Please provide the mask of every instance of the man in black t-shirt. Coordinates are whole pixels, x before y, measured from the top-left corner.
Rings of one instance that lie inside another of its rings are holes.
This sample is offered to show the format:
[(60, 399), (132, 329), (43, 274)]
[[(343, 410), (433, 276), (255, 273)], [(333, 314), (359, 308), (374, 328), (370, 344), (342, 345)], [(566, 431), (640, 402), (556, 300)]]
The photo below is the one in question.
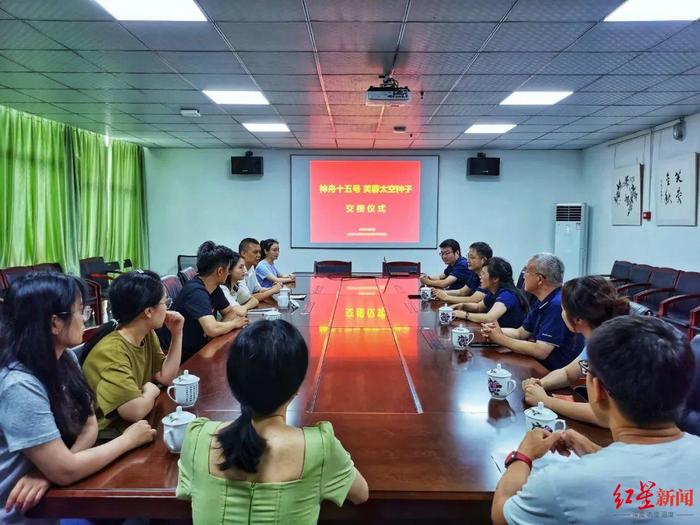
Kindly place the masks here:
[[(198, 275), (186, 283), (173, 302), (173, 310), (180, 312), (185, 318), (183, 330), (182, 357), (183, 362), (202, 348), (210, 339), (244, 326), (248, 324), (248, 318), (238, 316), (226, 298), (219, 285), (224, 284), (229, 273), (231, 264), (235, 257), (234, 251), (224, 246), (216, 245), (210, 240), (200, 246), (197, 256)], [(217, 311), (222, 317), (220, 322), (216, 317)]]

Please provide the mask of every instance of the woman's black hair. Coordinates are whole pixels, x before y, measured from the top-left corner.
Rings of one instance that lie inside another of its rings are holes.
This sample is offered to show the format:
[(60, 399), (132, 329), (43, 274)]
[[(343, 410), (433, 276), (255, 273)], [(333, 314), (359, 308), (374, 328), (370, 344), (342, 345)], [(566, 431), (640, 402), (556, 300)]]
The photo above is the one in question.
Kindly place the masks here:
[(217, 245), (212, 241), (206, 241), (198, 248), (197, 257), (197, 266), (198, 274), (205, 277), (213, 273), (219, 267), (223, 266), (228, 271), (230, 268), (234, 252), (228, 247), (221, 245)]
[(229, 348), (227, 364), (227, 378), (231, 391), (241, 406), (241, 416), (216, 435), (225, 458), (219, 466), (223, 471), (235, 467), (250, 473), (256, 473), (260, 458), (266, 447), (266, 442), (256, 431), (252, 423), (252, 417), (270, 415), (291, 398), (303, 382), (308, 366), (308, 349), (303, 337), (293, 325), (283, 320), (270, 321), (262, 320), (250, 325), (241, 332)]
[(133, 321), (147, 308), (157, 306), (163, 298), (165, 289), (158, 274), (148, 270), (135, 270), (119, 275), (111, 284), (109, 290), (109, 299), (112, 315), (116, 323), (110, 322), (101, 326), (85, 345), (81, 354), (81, 364), (84, 363), (89, 353), (102, 339), (118, 327), (127, 325)]
[(262, 257), (262, 259), (266, 258), (267, 255), (270, 250), (274, 244), (279, 244), (279, 242), (275, 239), (270, 238), (264, 240), (260, 242)]
[(517, 298), (523, 312), (526, 313), (529, 309), (529, 302), (521, 290), (516, 287), (513, 280), (513, 273), (511, 264), (503, 258), (495, 256), (489, 259), (486, 265), (484, 266), (487, 270), (490, 278), (499, 278), (499, 289), (503, 289), (511, 291)]
[(0, 323), (0, 367), (17, 369), (18, 364), (35, 376), (45, 387), (56, 425), (66, 446), (71, 447), (88, 419), (94, 412), (93, 407), (94, 397), (79, 367), (67, 350), (57, 360), (51, 326), (54, 315), (64, 320), (68, 324), (73, 321), (75, 301), (86, 296), (83, 283), (74, 277), (59, 272), (31, 272), (11, 284), (5, 297), (3, 314)]
[[(237, 283), (232, 283), (231, 273), (230, 270), (226, 279), (225, 284), (226, 287), (234, 291), (237, 291)], [(233, 258), (230, 267), (231, 271), (238, 263), (241, 257), (238, 252), (233, 251)]]
[(606, 278), (599, 276), (586, 276), (568, 280), (562, 287), (561, 300), (563, 308), (570, 319), (577, 318), (583, 319), (594, 329), (609, 319), (617, 316), (629, 314), (629, 302), (627, 298), (620, 296), (614, 286)]

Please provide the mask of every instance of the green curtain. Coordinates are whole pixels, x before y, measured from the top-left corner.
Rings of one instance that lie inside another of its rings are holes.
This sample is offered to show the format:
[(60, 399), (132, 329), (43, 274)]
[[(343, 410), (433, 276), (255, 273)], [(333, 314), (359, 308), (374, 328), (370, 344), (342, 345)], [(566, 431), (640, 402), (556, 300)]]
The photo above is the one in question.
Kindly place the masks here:
[(137, 145), (120, 141), (109, 141), (103, 136), (30, 115), (0, 106), (0, 267), (37, 264), (43, 262), (59, 262), (66, 272), (79, 274), (78, 259), (102, 255), (106, 261), (130, 259), (136, 267), (148, 268), (148, 246), (144, 181), (143, 148)]
[(61, 124), (25, 114), (8, 108), (0, 107), (0, 205), (0, 267), (28, 265), (44, 262), (60, 262), (65, 271), (78, 273), (77, 226), (74, 185), (70, 177), (66, 176), (68, 169), (66, 126)]
[(108, 261), (130, 259), (136, 267), (148, 268), (147, 232), (145, 198), (143, 183), (143, 150), (139, 145), (118, 141), (106, 141), (104, 136), (78, 129), (71, 128), (73, 168), (78, 187), (80, 218), (80, 258), (102, 256)]

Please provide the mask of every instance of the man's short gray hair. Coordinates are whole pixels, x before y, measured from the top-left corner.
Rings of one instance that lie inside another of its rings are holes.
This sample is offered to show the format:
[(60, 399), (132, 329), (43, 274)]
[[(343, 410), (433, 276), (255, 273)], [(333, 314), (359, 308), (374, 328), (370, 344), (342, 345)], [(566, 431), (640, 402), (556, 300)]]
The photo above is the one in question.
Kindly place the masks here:
[(542, 275), (553, 285), (557, 286), (562, 284), (564, 272), (564, 263), (554, 254), (545, 252), (534, 255), (531, 260), (534, 261), (535, 267), (535, 272)]

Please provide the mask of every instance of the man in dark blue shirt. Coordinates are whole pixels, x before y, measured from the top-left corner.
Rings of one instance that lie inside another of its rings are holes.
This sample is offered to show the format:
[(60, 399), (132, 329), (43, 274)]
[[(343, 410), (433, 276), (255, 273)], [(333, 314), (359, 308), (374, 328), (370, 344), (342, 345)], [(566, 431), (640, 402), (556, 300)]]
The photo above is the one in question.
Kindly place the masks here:
[(532, 257), (528, 263), (524, 273), (525, 281), (525, 290), (535, 295), (537, 300), (520, 328), (500, 328), (496, 322), (484, 325), (482, 331), (491, 341), (518, 353), (536, 357), (547, 369), (552, 370), (564, 367), (580, 354), (583, 347), (583, 340), (568, 330), (561, 316), (561, 286), (565, 267), (559, 258), (549, 253), (541, 253)]
[(466, 258), (462, 257), (459, 243), (453, 239), (446, 239), (439, 245), (440, 249), (440, 255), (443, 261), (447, 266), (440, 275), (433, 276), (429, 276), (423, 273), (420, 278), (421, 283), (436, 288), (451, 290), (457, 290), (469, 285), (469, 283), (478, 287), (479, 281), (478, 275), (470, 269)]
[(493, 252), (490, 246), (486, 242), (478, 241), (470, 244), (467, 257), (468, 267), (470, 274), (465, 285), (461, 289), (438, 290), (435, 295), (437, 299), (446, 303), (459, 305), (455, 308), (459, 309), (461, 303), (478, 303), (482, 301), (487, 294), (485, 290), (480, 287), (480, 273), (482, 269), (493, 256)]

